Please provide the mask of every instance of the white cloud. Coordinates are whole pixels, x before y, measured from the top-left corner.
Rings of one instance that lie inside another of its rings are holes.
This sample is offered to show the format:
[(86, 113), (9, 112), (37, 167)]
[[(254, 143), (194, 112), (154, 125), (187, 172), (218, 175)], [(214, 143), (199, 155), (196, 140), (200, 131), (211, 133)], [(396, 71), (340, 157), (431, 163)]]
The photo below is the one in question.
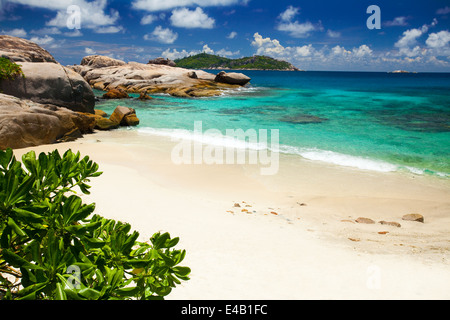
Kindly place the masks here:
[(33, 7), (43, 8), (57, 12), (56, 16), (46, 23), (46, 26), (62, 28), (67, 28), (67, 22), (71, 14), (67, 12), (68, 6), (75, 5), (80, 8), (81, 24), (81, 28), (95, 29), (98, 27), (115, 25), (119, 17), (119, 13), (115, 10), (110, 10), (109, 14), (105, 13), (107, 6), (107, 0), (96, 0), (92, 1), (82, 0), (48, 0), (44, 1), (40, 0), (8, 0), (9, 2), (26, 5)]
[(285, 11), (281, 13), (279, 17), (281, 21), (276, 27), (277, 30), (282, 31), (288, 32), (292, 37), (299, 38), (304, 38), (309, 36), (310, 32), (315, 31), (320, 29), (322, 27), (313, 25), (311, 22), (307, 22), (301, 23), (297, 21), (292, 21), (299, 12), (299, 9), (292, 6), (289, 6)]
[(450, 7), (446, 6), (446, 7), (438, 9), (436, 13), (437, 14), (441, 15), (445, 15), (449, 13), (450, 13)]
[(54, 34), (61, 34), (61, 32), (58, 28), (54, 27), (46, 27), (44, 28), (43, 28), (35, 30), (31, 30), (30, 33), (39, 35)]
[(392, 21), (387, 21), (383, 23), (383, 25), (388, 27), (397, 26), (407, 26), (408, 24), (406, 20), (409, 18), (402, 16), (394, 18)]
[(225, 49), (221, 49), (217, 51), (212, 50), (206, 43), (202, 48), (201, 50), (196, 50), (186, 51), (184, 48), (181, 52), (176, 49), (169, 49), (165, 50), (162, 54), (162, 57), (171, 59), (172, 60), (180, 59), (185, 57), (190, 56), (196, 55), (201, 53), (214, 54), (227, 57), (235, 56), (240, 54), (240, 51), (233, 52)]
[(448, 45), (450, 41), (450, 32), (448, 31), (441, 31), (437, 33), (431, 33), (426, 41), (427, 46), (433, 48), (442, 48)]
[(147, 25), (151, 24), (158, 19), (157, 16), (150, 14), (145, 16), (141, 19), (141, 20), (140, 24), (143, 25)]
[(86, 54), (91, 55), (95, 55), (96, 53), (96, 51), (90, 48), (86, 47), (84, 51), (85, 51)]
[(121, 26), (108, 26), (106, 27), (101, 27), (94, 29), (95, 34), (96, 33), (103, 34), (107, 34), (118, 33), (124, 31), (124, 28)]
[(202, 53), (203, 52), (209, 54), (214, 54), (214, 50), (213, 50), (210, 48), (209, 47), (206, 43), (203, 47)]
[(403, 33), (402, 37), (395, 43), (395, 47), (402, 48), (410, 47), (410, 46), (415, 44), (418, 38), (423, 35), (424, 32), (422, 27), (422, 29), (414, 28), (416, 29), (410, 29), (404, 32)]
[(227, 36), (228, 39), (232, 39), (236, 38), (237, 34), (237, 32), (233, 31)]
[(351, 54), (351, 51), (347, 51), (345, 48), (338, 45), (331, 49), (332, 54), (336, 56), (347, 56)]
[(328, 37), (333, 38), (339, 38), (341, 37), (341, 33), (336, 31), (328, 30), (327, 29), (327, 33)]
[(355, 57), (360, 58), (368, 56), (371, 56), (373, 51), (366, 45), (361, 45), (361, 46), (357, 48), (353, 48), (352, 52)]
[(246, 4), (250, 0), (133, 0), (132, 6), (134, 9), (150, 11), (151, 12), (156, 11), (160, 11), (169, 10), (174, 8), (194, 6), (204, 7), (213, 6), (228, 6), (238, 4)]
[(51, 44), (56, 40), (54, 38), (47, 35), (43, 36), (45, 37), (37, 37), (37, 36), (30, 38), (30, 41), (35, 43), (41, 46), (43, 46)]
[(75, 30), (69, 32), (65, 32), (64, 35), (68, 37), (78, 37), (83, 36), (82, 32), (80, 30), (76, 29), (73, 29)]
[(174, 9), (170, 18), (172, 25), (177, 27), (188, 28), (197, 28), (210, 29), (214, 27), (215, 21), (213, 18), (208, 17), (200, 7), (198, 7), (194, 10), (190, 10), (187, 8)]
[(27, 32), (22, 28), (18, 29), (17, 27), (16, 29), (6, 30), (7, 31), (3, 30), (0, 33), (4, 35), (8, 35), (16, 37), (23, 38), (27, 36)]
[(300, 8), (293, 7), (291, 4), (283, 13), (280, 14), (280, 18), (282, 21), (289, 22), (297, 15), (299, 14), (299, 12)]
[(236, 56), (240, 54), (240, 50), (233, 52), (229, 50), (223, 49), (219, 49), (215, 54), (220, 56), (229, 57)]
[[(410, 29), (403, 32), (402, 36), (394, 45), (398, 50), (398, 55), (409, 57), (419, 56), (419, 55), (423, 56), (427, 54), (427, 48), (422, 48), (418, 45), (417, 41), (420, 37), (428, 32), (429, 28), (437, 25), (438, 21), (434, 18), (430, 25), (424, 24), (423, 27)], [(433, 45), (434, 43), (434, 38), (432, 37), (429, 42)]]
[(255, 33), (254, 35), (254, 39), (251, 44), (256, 47), (257, 47), (257, 51), (256, 54), (259, 55), (273, 55), (278, 56), (282, 55), (285, 51), (286, 48), (283, 47), (278, 40), (275, 39), (273, 40), (269, 38), (263, 38), (259, 33)]
[(258, 33), (254, 33), (254, 38), (251, 44), (256, 48), (256, 55), (266, 55), (278, 59), (288, 61), (301, 68), (306, 68), (311, 67), (319, 70), (325, 68), (333, 70), (341, 68), (343, 71), (349, 67), (355, 68), (355, 66), (365, 66), (369, 65), (371, 61), (377, 58), (374, 54), (373, 50), (367, 45), (363, 44), (348, 50), (342, 46), (338, 45), (330, 49), (325, 44), (321, 49), (315, 48), (312, 44), (308, 44), (301, 46), (283, 46), (277, 39), (265, 38)]
[(178, 34), (167, 28), (163, 28), (162, 26), (157, 26), (151, 34), (148, 34), (144, 35), (144, 39), (147, 40), (151, 40), (167, 44), (171, 44), (175, 42), (178, 37)]

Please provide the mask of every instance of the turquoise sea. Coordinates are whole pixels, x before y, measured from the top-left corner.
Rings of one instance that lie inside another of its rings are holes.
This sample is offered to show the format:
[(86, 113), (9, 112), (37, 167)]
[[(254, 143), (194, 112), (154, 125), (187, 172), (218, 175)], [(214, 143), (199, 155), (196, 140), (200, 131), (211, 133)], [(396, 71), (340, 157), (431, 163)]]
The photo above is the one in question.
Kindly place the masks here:
[[(406, 74), (351, 72), (290, 72), (268, 71), (242, 71), (252, 79), (250, 84), (237, 91), (233, 91), (214, 98), (177, 98), (166, 95), (155, 95), (153, 100), (142, 102), (134, 98), (126, 102), (122, 100), (109, 101), (101, 100), (96, 106), (110, 114), (118, 104), (135, 108), (141, 123), (134, 129), (145, 135), (179, 136), (188, 130), (194, 131), (194, 121), (202, 121), (203, 130), (215, 128), (225, 133), (225, 129), (279, 129), (280, 152), (295, 154), (307, 159), (368, 170), (388, 172), (399, 171), (450, 178), (450, 73), (415, 73)], [(96, 91), (100, 97), (102, 92)]]

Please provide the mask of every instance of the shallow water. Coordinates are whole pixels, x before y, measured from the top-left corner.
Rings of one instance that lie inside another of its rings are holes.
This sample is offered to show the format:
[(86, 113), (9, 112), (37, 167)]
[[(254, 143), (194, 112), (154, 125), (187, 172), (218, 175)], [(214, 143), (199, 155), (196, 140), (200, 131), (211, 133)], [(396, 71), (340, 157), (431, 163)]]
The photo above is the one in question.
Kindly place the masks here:
[[(383, 171), (402, 171), (450, 178), (450, 74), (398, 74), (378, 73), (243, 71), (253, 79), (248, 86), (237, 91), (229, 92), (219, 97), (187, 99), (155, 94), (153, 101), (141, 101), (134, 99), (127, 100), (101, 101), (96, 107), (110, 113), (118, 104), (135, 108), (141, 123), (136, 129), (145, 134), (193, 138), (186, 130), (193, 131), (195, 121), (202, 121), (202, 130), (217, 129), (225, 134), (225, 129), (278, 129), (280, 136), (280, 152), (296, 154), (308, 159), (368, 170)], [(214, 137), (216, 144), (230, 144), (228, 140)]]

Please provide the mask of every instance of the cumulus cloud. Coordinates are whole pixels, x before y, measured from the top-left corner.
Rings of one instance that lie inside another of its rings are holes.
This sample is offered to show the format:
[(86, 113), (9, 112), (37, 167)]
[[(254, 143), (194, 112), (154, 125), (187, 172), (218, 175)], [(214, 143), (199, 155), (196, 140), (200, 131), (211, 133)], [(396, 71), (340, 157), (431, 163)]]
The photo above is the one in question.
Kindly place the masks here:
[(147, 25), (151, 24), (158, 19), (157, 16), (150, 14), (148, 15), (146, 15), (141, 19), (140, 24), (143, 25)]
[(59, 47), (64, 41), (65, 40), (57, 42), (53, 37), (46, 35), (44, 37), (40, 37), (36, 36), (30, 38), (29, 40), (45, 48), (49, 48), (54, 49)]
[(170, 44), (174, 43), (178, 37), (178, 34), (167, 28), (163, 28), (162, 26), (157, 26), (152, 33), (144, 35), (144, 39), (147, 40), (151, 40), (156, 41), (161, 43)]
[(426, 24), (419, 28), (415, 28), (411, 29), (405, 31), (400, 38), (394, 45), (395, 47), (399, 49), (398, 53), (405, 56), (410, 57), (426, 54), (426, 49), (422, 48), (417, 45), (417, 41), (420, 37), (428, 32), (429, 28), (437, 25), (438, 21), (434, 18), (430, 25)]
[(185, 7), (197, 6), (201, 7), (216, 6), (227, 6), (239, 4), (246, 4), (250, 0), (135, 0), (132, 2), (132, 6), (134, 9), (150, 11), (151, 12), (156, 11), (160, 11), (169, 10), (174, 8)]
[(174, 9), (170, 18), (170, 20), (173, 26), (185, 28), (196, 28), (211, 29), (214, 27), (215, 21), (213, 18), (208, 17), (200, 7), (198, 7), (194, 10), (189, 10), (188, 8), (184, 8)]
[(355, 57), (359, 58), (367, 56), (371, 56), (373, 51), (366, 45), (362, 45), (357, 48), (353, 48), (352, 53)]
[(168, 58), (172, 60), (180, 59), (185, 57), (190, 56), (196, 55), (201, 53), (214, 54), (222, 56), (229, 57), (239, 55), (240, 51), (233, 52), (225, 49), (221, 49), (217, 51), (212, 50), (206, 43), (202, 48), (201, 50), (194, 50), (188, 51), (184, 49), (181, 51), (176, 50), (178, 49), (169, 49), (165, 50), (162, 54), (163, 57)]
[(441, 31), (437, 33), (431, 33), (426, 41), (427, 46), (431, 48), (441, 48), (445, 47), (449, 44), (450, 40), (450, 32), (448, 31)]
[(85, 51), (86, 54), (91, 55), (95, 55), (96, 53), (97, 52), (93, 49), (86, 47), (84, 51)]
[[(43, 8), (57, 12), (56, 16), (47, 22), (46, 25), (50, 27), (67, 28), (67, 22), (72, 14), (66, 10), (72, 5), (76, 5), (80, 9), (81, 23), (81, 28), (95, 29), (101, 27), (114, 26), (119, 18), (119, 13), (115, 10), (110, 10), (109, 14), (105, 12), (108, 4), (107, 0), (96, 0), (92, 1), (82, 0), (49, 0), (45, 1), (39, 0), (9, 0), (9, 2), (18, 4), (27, 5), (33, 7)], [(117, 27), (117, 33), (123, 29), (118, 27)]]
[(2, 30), (0, 33), (0, 34), (23, 38), (27, 36), (27, 32), (22, 28), (15, 28), (17, 29), (6, 30)]
[(288, 61), (302, 68), (310, 66), (327, 66), (327, 68), (335, 69), (340, 66), (344, 69), (350, 65), (367, 65), (374, 55), (373, 50), (367, 45), (363, 44), (358, 47), (348, 49), (338, 45), (330, 49), (325, 45), (320, 48), (315, 48), (312, 44), (308, 44), (301, 46), (283, 46), (277, 39), (265, 38), (258, 33), (254, 33), (252, 44), (256, 49), (256, 55), (266, 55), (274, 58)]
[(279, 15), (280, 22), (277, 24), (276, 29), (280, 31), (288, 32), (292, 37), (299, 38), (304, 38), (309, 36), (312, 31), (320, 30), (321, 28), (320, 23), (319, 25), (315, 25), (310, 22), (301, 23), (296, 20), (294, 22), (293, 20), (299, 13), (300, 9), (292, 6), (289, 6), (286, 10)]

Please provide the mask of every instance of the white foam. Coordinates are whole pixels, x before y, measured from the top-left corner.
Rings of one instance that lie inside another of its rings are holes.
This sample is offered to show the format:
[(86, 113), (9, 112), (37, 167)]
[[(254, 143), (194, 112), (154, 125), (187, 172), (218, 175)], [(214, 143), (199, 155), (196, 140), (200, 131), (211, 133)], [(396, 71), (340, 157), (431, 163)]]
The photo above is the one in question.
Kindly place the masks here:
[[(277, 148), (269, 148), (270, 151), (275, 152), (298, 155), (306, 159), (314, 161), (320, 161), (326, 163), (355, 168), (362, 170), (366, 170), (380, 172), (391, 172), (405, 170), (414, 174), (421, 175), (425, 175), (425, 170), (407, 166), (401, 166), (379, 160), (372, 159), (364, 157), (349, 155), (327, 150), (323, 150), (315, 148), (303, 148), (286, 145), (281, 145)], [(222, 146), (226, 148), (230, 148), (250, 150), (263, 150), (267, 149), (267, 144), (263, 143), (252, 143), (227, 136), (223, 134), (219, 135), (211, 135), (203, 134), (192, 131), (181, 129), (161, 129), (146, 127), (137, 129), (138, 133), (167, 137), (173, 140), (188, 140), (198, 142), (207, 145), (213, 145)], [(446, 173), (435, 172), (436, 175), (443, 177), (450, 177)]]
[(181, 129), (158, 129), (146, 127), (147, 128), (139, 128), (137, 131), (140, 133), (161, 136), (168, 137), (174, 140), (187, 140), (192, 141), (199, 142), (206, 145), (211, 145), (222, 146), (226, 148), (244, 149), (245, 150), (249, 149), (252, 150), (263, 150), (267, 149), (267, 145), (264, 143), (254, 143), (247, 141), (240, 140), (234, 137), (232, 137), (222, 134), (213, 135), (209, 135), (204, 133), (199, 133), (187, 130)]
[(319, 161), (338, 165), (343, 166), (356, 168), (364, 170), (368, 170), (382, 172), (390, 172), (395, 171), (399, 168), (397, 166), (383, 161), (377, 160), (361, 157), (344, 154), (326, 150), (322, 150), (313, 148), (300, 148), (289, 146), (280, 146), (280, 151), (286, 153), (297, 154), (303, 157), (303, 158), (315, 161)]

